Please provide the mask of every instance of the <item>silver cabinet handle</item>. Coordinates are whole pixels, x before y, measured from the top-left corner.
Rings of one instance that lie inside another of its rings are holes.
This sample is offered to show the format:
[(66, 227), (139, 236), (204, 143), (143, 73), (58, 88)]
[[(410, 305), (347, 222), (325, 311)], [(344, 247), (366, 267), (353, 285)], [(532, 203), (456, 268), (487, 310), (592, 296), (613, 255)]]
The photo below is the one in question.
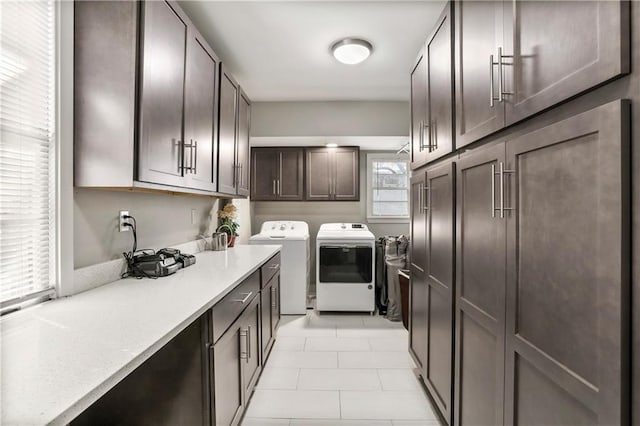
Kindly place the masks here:
[(192, 162), (193, 166), (192, 173), (196, 174), (197, 172), (197, 140), (194, 140), (193, 143), (193, 158)]
[(279, 268), (280, 266), (280, 264), (277, 264), (269, 266), (269, 269), (274, 269), (274, 270)]
[(494, 102), (496, 99), (494, 96), (494, 85), (493, 72), (493, 68), (496, 63), (494, 61), (494, 56), (492, 53), (489, 57), (489, 66), (490, 88), (490, 95), (489, 99), (490, 99), (489, 103), (490, 107), (494, 107)]
[[(432, 146), (431, 143), (431, 130), (430, 132), (431, 127), (429, 123), (428, 125), (424, 120), (422, 121), (421, 122), (421, 127), (420, 131), (422, 136), (421, 139), (420, 150), (430, 150)], [(429, 130), (428, 134), (428, 142), (425, 146), (424, 141), (424, 133), (425, 129)]]
[(234, 302), (241, 303), (243, 304), (247, 302), (251, 296), (252, 296), (253, 292), (248, 292), (250, 293), (242, 293), (240, 294), (245, 294), (245, 297), (242, 299), (236, 299), (232, 301)]
[(246, 337), (246, 341), (247, 355), (246, 361), (248, 364), (250, 357), (251, 359), (251, 325), (249, 325), (247, 329)]
[(248, 333), (248, 329), (246, 330), (241, 328), (240, 331), (241, 342), (239, 343), (241, 344), (240, 351), (240, 359), (243, 359), (248, 361), (249, 352), (248, 351), (248, 342), (247, 337)]
[(177, 140), (174, 145), (178, 145), (178, 159), (177, 172), (180, 173), (182, 172), (184, 168), (182, 162), (184, 155), (184, 146), (182, 141), (181, 140)]
[(424, 195), (424, 201), (422, 205), (422, 210), (427, 212), (430, 208), (430, 202), (429, 198), (430, 194), (430, 186), (426, 185), (423, 187)]
[(280, 181), (279, 179), (275, 182), (277, 182), (277, 195), (281, 195), (280, 186)]
[(491, 217), (495, 219), (495, 209), (496, 211), (495, 202), (495, 174), (496, 176), (495, 168), (495, 164), (491, 164)]
[(500, 188), (500, 217), (504, 219), (504, 212), (514, 210), (514, 207), (505, 207), (505, 203), (504, 201), (505, 197), (504, 194), (505, 190), (505, 186), (504, 175), (507, 174), (511, 174), (515, 173), (515, 170), (506, 170), (504, 167), (504, 163), (500, 162), (499, 168)]
[(423, 204), (422, 198), (422, 194), (424, 189), (424, 187), (422, 183), (419, 183), (418, 186), (418, 197), (417, 204), (418, 208), (422, 208)]
[(423, 138), (424, 134), (423, 131), (423, 127), (424, 121), (422, 120), (420, 120), (419, 125), (419, 151), (422, 151), (423, 147)]
[(274, 178), (272, 188), (272, 194), (275, 195), (276, 195), (276, 181)]
[(504, 99), (504, 95), (509, 95), (513, 93), (504, 91), (504, 85), (503, 66), (511, 64), (505, 64), (503, 61), (504, 58), (513, 58), (513, 55), (503, 55), (502, 47), (498, 47), (498, 76), (499, 80), (498, 85), (498, 101), (503, 103)]
[(276, 288), (274, 287), (271, 288), (272, 304), (272, 308), (277, 308), (277, 304), (276, 297), (277, 296), (276, 292)]

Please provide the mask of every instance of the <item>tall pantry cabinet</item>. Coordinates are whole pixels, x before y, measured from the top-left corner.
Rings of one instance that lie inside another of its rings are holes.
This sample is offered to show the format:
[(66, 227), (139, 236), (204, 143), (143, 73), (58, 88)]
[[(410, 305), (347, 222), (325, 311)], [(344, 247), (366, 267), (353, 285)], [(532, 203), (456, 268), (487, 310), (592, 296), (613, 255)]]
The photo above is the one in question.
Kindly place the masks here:
[[(409, 347), (429, 395), (442, 420), (451, 425), (523, 425), (630, 424), (630, 219), (630, 102), (593, 90), (630, 71), (629, 3), (622, 1), (599, 2), (459, 1), (454, 7), (455, 148), (459, 150), (442, 158), (412, 164), (412, 240)], [(427, 114), (426, 97), (412, 91), (412, 142), (421, 142), (415, 114)], [(428, 79), (419, 79), (420, 67), (429, 68), (423, 48), (411, 75), (412, 89), (421, 84), (429, 94)], [(571, 102), (540, 118), (535, 115), (567, 101)], [(589, 99), (581, 104), (578, 95)], [(510, 132), (498, 132), (510, 125)]]

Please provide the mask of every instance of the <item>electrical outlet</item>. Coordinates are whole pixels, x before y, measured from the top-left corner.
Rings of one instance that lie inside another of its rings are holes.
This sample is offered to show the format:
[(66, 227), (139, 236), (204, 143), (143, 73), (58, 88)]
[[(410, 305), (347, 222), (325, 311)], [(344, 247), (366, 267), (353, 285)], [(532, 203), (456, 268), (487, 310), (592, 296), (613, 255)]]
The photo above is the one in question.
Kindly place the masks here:
[(192, 225), (196, 225), (197, 223), (197, 210), (195, 209), (191, 209), (191, 223)]
[(126, 232), (131, 230), (131, 226), (127, 226), (124, 224), (130, 223), (129, 219), (128, 219), (124, 217), (129, 215), (129, 211), (120, 211), (119, 214), (119, 232)]

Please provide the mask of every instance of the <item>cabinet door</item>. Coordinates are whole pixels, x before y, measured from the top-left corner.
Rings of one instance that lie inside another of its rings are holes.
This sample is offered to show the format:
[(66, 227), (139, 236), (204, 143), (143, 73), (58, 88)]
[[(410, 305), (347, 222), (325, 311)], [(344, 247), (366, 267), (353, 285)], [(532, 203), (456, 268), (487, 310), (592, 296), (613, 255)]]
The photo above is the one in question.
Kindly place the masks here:
[(424, 135), (425, 159), (430, 162), (452, 152), (454, 146), (453, 97), (453, 77), (452, 68), (453, 62), (452, 39), (452, 2), (447, 5), (426, 44), (426, 52), (428, 67), (428, 99), (427, 106), (428, 128)]
[(333, 178), (332, 180), (332, 159), (331, 150), (324, 148), (310, 148), (306, 150), (306, 200), (310, 201), (331, 200)]
[(219, 60), (208, 47), (205, 41), (191, 28), (188, 40), (187, 51), (185, 93), (185, 157), (184, 161), (186, 186), (199, 189), (216, 191), (217, 187), (215, 180), (216, 174), (214, 158), (215, 137), (216, 93), (217, 89), (216, 85)]
[(272, 296), (271, 315), (272, 333), (274, 340), (277, 334), (277, 330), (279, 326), (281, 314), (280, 293), (280, 274), (279, 271), (273, 280), (274, 282), (271, 290)]
[(279, 150), (276, 148), (252, 148), (251, 153), (252, 158), (251, 165), (251, 179), (252, 183), (251, 188), (251, 199), (254, 201), (268, 201), (277, 199), (278, 170)]
[(242, 369), (244, 396), (244, 405), (248, 404), (249, 399), (260, 374), (262, 364), (261, 360), (260, 319), (260, 297), (255, 297), (253, 302), (248, 306), (238, 321), (241, 325), (240, 335), (246, 339), (243, 346), (245, 355), (243, 362)]
[(333, 152), (333, 199), (340, 201), (359, 201), (359, 148), (355, 147), (347, 147), (345, 148), (336, 148)]
[(426, 178), (424, 170), (414, 174), (411, 179), (411, 263), (410, 267), (411, 275), (409, 301), (410, 308), (409, 325), (409, 351), (423, 374), (427, 358), (427, 301), (426, 268), (426, 220), (424, 199)]
[(508, 142), (504, 190), (508, 221), (508, 272), (506, 424), (564, 424), (599, 425), (630, 424), (628, 394), (629, 362), (629, 324), (630, 190), (629, 103), (616, 101)]
[(170, 426), (178, 424), (185, 425), (209, 425), (209, 411), (207, 387), (208, 360), (208, 314), (205, 314), (186, 328), (77, 417), (70, 424), (75, 426), (82, 425), (163, 425)]
[(289, 149), (279, 149), (278, 157), (277, 190), (279, 200), (294, 201), (304, 199), (304, 176), (303, 172), (304, 160), (304, 151), (300, 148), (293, 148)]
[(410, 128), (411, 150), (411, 168), (415, 169), (426, 163), (426, 159), (427, 151), (424, 146), (425, 129), (427, 117), (427, 60), (423, 47), (419, 54), (411, 74), (411, 124)]
[(238, 109), (237, 152), (237, 167), (238, 171), (237, 188), (237, 195), (248, 196), (250, 192), (250, 181), (249, 177), (250, 173), (249, 155), (250, 121), (250, 112), (251, 104), (246, 94), (240, 88), (239, 92)]
[(506, 222), (496, 210), (498, 178), (492, 169), (499, 170), (499, 163), (504, 161), (504, 143), (489, 147), (481, 148), (465, 156), (457, 163), (456, 190), (456, 297), (455, 306), (456, 314), (455, 379), (454, 386), (455, 398), (454, 402), (456, 425), (503, 425), (504, 375), (505, 293), (505, 268)]
[(148, 182), (180, 186), (184, 185), (183, 172), (184, 157), (183, 124), (183, 110), (185, 67), (185, 53), (187, 26), (179, 14), (166, 1), (156, 1), (143, 3), (143, 43), (140, 113), (139, 121), (140, 127), (140, 134), (138, 160), (138, 180)]
[(261, 322), (260, 326), (261, 332), (261, 352), (262, 362), (264, 363), (271, 349), (273, 342), (272, 306), (273, 302), (273, 280), (271, 280), (268, 285), (261, 289)]
[(426, 173), (426, 183), (427, 187), (425, 205), (427, 209), (426, 247), (427, 325), (427, 342), (428, 354), (424, 372), (425, 383), (433, 399), (449, 424), (452, 419), (452, 403), (453, 350), (454, 290), (454, 261), (455, 183), (455, 171), (453, 162), (428, 169)]
[(514, 123), (582, 92), (628, 72), (630, 68), (629, 1), (518, 1), (512, 0), (510, 9), (505, 11), (505, 34), (511, 34), (505, 40), (505, 55), (513, 55), (514, 59), (509, 59), (510, 65), (505, 67), (506, 82), (512, 85), (506, 89), (515, 94), (507, 96), (506, 113), (507, 124)]
[(455, 60), (456, 108), (456, 146), (459, 148), (496, 131), (504, 126), (504, 103), (494, 99), (499, 88), (497, 66), (490, 63), (490, 55), (494, 55), (494, 61), (497, 62), (498, 47), (503, 46), (503, 6), (501, 1), (456, 1), (455, 10), (456, 19), (455, 28)]
[(236, 134), (237, 128), (236, 124), (238, 95), (238, 86), (233, 77), (225, 71), (225, 67), (221, 65), (219, 113), (218, 172), (218, 192), (229, 194), (236, 194), (237, 175), (236, 158)]
[(246, 344), (246, 336), (240, 334), (242, 326), (241, 321), (236, 321), (215, 344), (213, 348), (214, 354), (214, 361), (212, 385), (213, 389), (213, 416), (216, 426), (238, 425), (243, 409), (243, 367), (245, 355), (240, 348)]

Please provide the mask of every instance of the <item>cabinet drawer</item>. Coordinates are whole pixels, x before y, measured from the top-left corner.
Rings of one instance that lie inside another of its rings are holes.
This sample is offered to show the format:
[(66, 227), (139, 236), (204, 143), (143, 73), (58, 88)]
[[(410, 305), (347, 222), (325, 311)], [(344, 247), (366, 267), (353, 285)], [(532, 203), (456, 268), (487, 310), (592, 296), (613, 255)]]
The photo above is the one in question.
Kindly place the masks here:
[(212, 308), (213, 318), (213, 334), (214, 342), (218, 340), (246, 307), (250, 304), (253, 299), (258, 293), (260, 289), (260, 271), (256, 271), (233, 290)]
[(278, 253), (265, 263), (261, 268), (261, 288), (263, 288), (280, 269), (281, 257), (280, 253)]

